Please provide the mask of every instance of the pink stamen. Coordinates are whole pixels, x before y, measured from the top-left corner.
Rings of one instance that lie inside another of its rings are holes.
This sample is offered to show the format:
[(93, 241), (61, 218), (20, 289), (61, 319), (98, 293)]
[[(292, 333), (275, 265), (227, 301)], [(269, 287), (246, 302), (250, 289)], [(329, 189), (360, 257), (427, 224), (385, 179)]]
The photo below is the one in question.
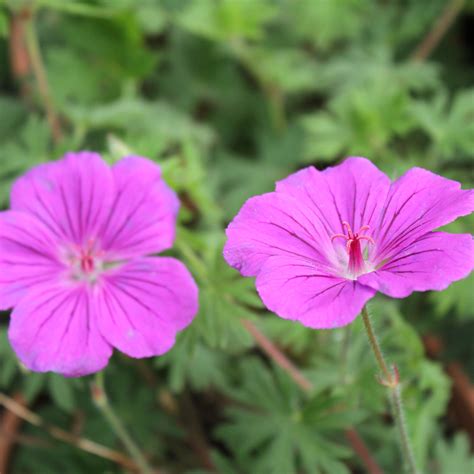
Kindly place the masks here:
[(358, 239), (361, 240), (366, 240), (372, 244), (373, 244), (374, 246), (375, 242), (371, 237), (363, 235), (358, 235)]
[(351, 227), (349, 223), (345, 221), (343, 221), (342, 224), (347, 230), (349, 238), (351, 239), (355, 236), (354, 235), (352, 231)]
[(340, 233), (334, 234), (331, 238), (332, 243), (336, 238), (344, 238), (346, 241), (346, 250), (349, 255), (349, 260), (348, 264), (349, 270), (353, 275), (359, 275), (364, 268), (364, 261), (361, 248), (360, 241), (365, 240), (374, 245), (375, 241), (370, 236), (362, 235), (362, 232), (370, 230), (370, 226), (366, 225), (361, 226), (358, 232), (354, 233), (349, 223), (343, 220), (342, 225), (347, 230), (347, 235)]
[(335, 241), (333, 240), (337, 238), (342, 238), (347, 239), (347, 236), (343, 234), (336, 234), (331, 237), (331, 241)]

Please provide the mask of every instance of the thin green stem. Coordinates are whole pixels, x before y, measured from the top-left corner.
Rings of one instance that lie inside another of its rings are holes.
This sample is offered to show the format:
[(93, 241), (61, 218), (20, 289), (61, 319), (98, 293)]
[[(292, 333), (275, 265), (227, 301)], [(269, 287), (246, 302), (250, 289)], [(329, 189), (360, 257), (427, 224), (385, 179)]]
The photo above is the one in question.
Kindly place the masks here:
[(145, 457), (128, 432), (121, 420), (114, 411), (109, 402), (105, 389), (103, 372), (98, 372), (95, 377), (95, 380), (92, 386), (92, 393), (93, 399), (96, 405), (113, 430), (120, 439), (139, 468), (141, 474), (152, 474), (153, 470), (148, 463)]
[(180, 251), (187, 260), (190, 266), (199, 277), (205, 282), (208, 278), (208, 272), (205, 264), (200, 258), (188, 244), (184, 238), (178, 238), (175, 243), (175, 247)]
[(31, 17), (27, 23), (26, 30), (26, 44), (32, 67), (33, 72), (37, 83), (37, 88), (45, 110), (47, 119), (52, 133), (53, 138), (56, 143), (61, 140), (62, 135), (61, 126), (54, 105), (47, 78), (46, 70), (43, 61), (41, 51), (35, 26), (35, 21), (34, 12), (32, 12)]
[(381, 348), (376, 335), (373, 329), (372, 325), (370, 321), (370, 317), (366, 307), (364, 306), (362, 313), (363, 320), (368, 337), (373, 351), (380, 369), (383, 373), (386, 382), (389, 384), (393, 383), (393, 375), (388, 366), (383, 355)]
[(398, 430), (402, 450), (403, 458), (405, 462), (407, 471), (411, 474), (419, 474), (416, 464), (415, 459), (407, 430), (399, 383), (399, 376), (398, 371), (395, 366), (393, 371), (389, 369), (382, 352), (379, 342), (372, 326), (367, 308), (365, 306), (362, 311), (362, 316), (366, 331), (379, 368), (383, 374), (383, 378), (380, 379), (380, 383), (390, 390), (390, 396), (393, 414)]
[(402, 449), (408, 472), (412, 474), (418, 474), (418, 471), (407, 429), (401, 393), (399, 385), (394, 386), (391, 390), (392, 407), (394, 416), (399, 432), (399, 436)]

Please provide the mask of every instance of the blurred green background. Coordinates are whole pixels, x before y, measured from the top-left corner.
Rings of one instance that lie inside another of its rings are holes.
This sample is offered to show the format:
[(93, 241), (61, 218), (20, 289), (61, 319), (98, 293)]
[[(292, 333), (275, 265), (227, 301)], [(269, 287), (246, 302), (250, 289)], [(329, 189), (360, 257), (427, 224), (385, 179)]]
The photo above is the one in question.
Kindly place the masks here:
[[(139, 362), (116, 353), (104, 375), (111, 402), (153, 465), (164, 473), (283, 474), (401, 473), (397, 440), (384, 389), (374, 380), (375, 366), (359, 319), (348, 328), (317, 332), (268, 314), (259, 301), (251, 279), (243, 279), (221, 259), (225, 226), (248, 197), (273, 190), (274, 182), (311, 163), (322, 169), (349, 155), (367, 156), (394, 180), (412, 166), (421, 166), (472, 187), (474, 180), (474, 1), (453, 0), (149, 0), (0, 0), (0, 203), (6, 209), (11, 182), (32, 165), (60, 157), (66, 150), (95, 149), (111, 162), (131, 153), (147, 156), (161, 165), (167, 180), (179, 193), (182, 201), (178, 237), (173, 251), (192, 271), (200, 287), (200, 312), (193, 325), (181, 334), (174, 349), (163, 357)], [(474, 281), (472, 276), (439, 293), (415, 294), (403, 301), (376, 296), (370, 308), (388, 357), (400, 368), (409, 429), (421, 471), (436, 474), (468, 474), (473, 472), (474, 408), (472, 404), (474, 364)], [(124, 448), (97, 411), (90, 396), (90, 378), (66, 379), (56, 375), (27, 373), (19, 365), (7, 342), (8, 313), (0, 319), (0, 402), (4, 405), (11, 399), (72, 436), (66, 443), (64, 437), (0, 411), (0, 471), (23, 474), (128, 472), (127, 466), (87, 452), (79, 443), (84, 437), (124, 454)], [(273, 360), (249, 332), (250, 326), (271, 339), (313, 385), (305, 392)], [(381, 470), (368, 467), (367, 456), (354, 443), (354, 429)], [(448, 227), (453, 232), (472, 232), (472, 215)]]

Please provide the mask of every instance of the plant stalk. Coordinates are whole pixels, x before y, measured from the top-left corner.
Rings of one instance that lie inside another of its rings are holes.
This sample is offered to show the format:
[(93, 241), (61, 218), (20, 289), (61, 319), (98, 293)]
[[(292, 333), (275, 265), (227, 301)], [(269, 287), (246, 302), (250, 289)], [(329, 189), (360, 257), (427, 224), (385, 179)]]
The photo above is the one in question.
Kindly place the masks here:
[(110, 405), (105, 389), (103, 372), (98, 372), (92, 385), (92, 396), (95, 403), (99, 410), (100, 410), (112, 429), (120, 439), (139, 468), (141, 474), (152, 474), (153, 470), (148, 463), (144, 455), (130, 435), (121, 420)]
[(43, 61), (35, 26), (35, 19), (33, 11), (26, 27), (26, 44), (31, 63), (32, 68), (37, 84), (38, 91), (44, 106), (46, 113), (46, 117), (55, 143), (59, 142), (62, 137), (61, 125), (55, 109), (47, 78), (46, 70)]
[(384, 377), (379, 379), (380, 383), (389, 389), (389, 393), (392, 406), (392, 410), (395, 421), (398, 428), (399, 436), (403, 457), (407, 471), (411, 474), (419, 474), (416, 464), (414, 455), (407, 430), (399, 383), (399, 373), (395, 366), (392, 371), (387, 364), (383, 355), (379, 342), (372, 326), (367, 308), (364, 306), (362, 312), (362, 316), (367, 335), (378, 365)]

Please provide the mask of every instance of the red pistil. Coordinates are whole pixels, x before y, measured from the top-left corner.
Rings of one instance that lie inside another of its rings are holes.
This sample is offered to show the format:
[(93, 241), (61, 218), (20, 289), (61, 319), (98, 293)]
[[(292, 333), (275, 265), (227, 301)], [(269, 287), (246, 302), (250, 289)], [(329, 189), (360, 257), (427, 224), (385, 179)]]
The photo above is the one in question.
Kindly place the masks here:
[(349, 255), (349, 264), (348, 262), (349, 271), (354, 275), (358, 275), (364, 268), (364, 260), (362, 254), (360, 242), (362, 240), (366, 240), (372, 244), (375, 244), (374, 240), (370, 237), (365, 235), (361, 235), (361, 233), (370, 229), (368, 225), (362, 226), (357, 233), (354, 234), (349, 223), (344, 221), (342, 224), (347, 230), (347, 235), (343, 234), (336, 234), (331, 237), (331, 241), (337, 238), (344, 238), (346, 241), (346, 248)]
[(92, 239), (88, 241), (87, 245), (84, 249), (80, 251), (80, 266), (82, 271), (86, 274), (92, 273), (95, 269), (95, 263), (94, 259), (97, 253), (98, 252), (94, 252), (94, 242)]
[(92, 255), (86, 254), (81, 257), (81, 270), (85, 273), (89, 273), (93, 271), (94, 269), (94, 259)]

